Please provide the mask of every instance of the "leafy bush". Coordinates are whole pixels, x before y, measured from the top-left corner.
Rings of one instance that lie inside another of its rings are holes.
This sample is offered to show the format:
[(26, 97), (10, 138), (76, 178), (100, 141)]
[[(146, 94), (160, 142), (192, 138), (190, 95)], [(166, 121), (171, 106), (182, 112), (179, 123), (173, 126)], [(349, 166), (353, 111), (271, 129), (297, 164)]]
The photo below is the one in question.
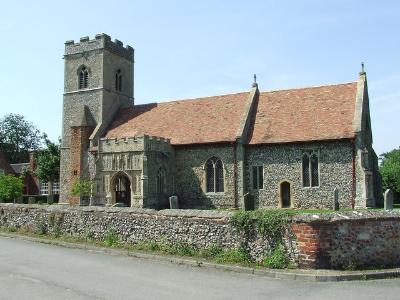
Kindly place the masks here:
[(174, 253), (170, 253), (172, 254), (184, 256), (195, 256), (197, 253), (197, 249), (185, 243), (178, 243), (172, 247)]
[(387, 153), (382, 154), (380, 157), (382, 161), (380, 168), (380, 172), (382, 177), (383, 190), (390, 189), (394, 192), (400, 193), (400, 149), (395, 149)]
[(199, 256), (207, 258), (212, 258), (216, 257), (222, 253), (223, 251), (223, 250), (220, 246), (216, 245), (212, 245), (210, 246), (199, 250)]
[(288, 213), (283, 210), (259, 210), (255, 212), (257, 223), (257, 227), (261, 235), (269, 237), (272, 241), (278, 244), (282, 241), (284, 230), (288, 223)]
[(119, 243), (119, 238), (117, 234), (112, 230), (108, 230), (104, 238), (104, 242), (106, 246), (110, 247), (117, 246)]
[(53, 229), (53, 234), (55, 237), (59, 237), (63, 234), (62, 233), (60, 226), (57, 224), (56, 223)]
[(239, 230), (240, 231), (244, 232), (248, 232), (252, 227), (254, 222), (254, 211), (248, 211), (240, 210), (233, 215), (230, 220), (232, 226)]
[(90, 196), (91, 192), (91, 187), (92, 189), (93, 182), (89, 180), (76, 180), (73, 184), (71, 191), (71, 194), (74, 196), (81, 196), (86, 197)]
[(266, 256), (265, 257), (263, 261), (263, 265), (269, 268), (277, 269), (281, 269), (286, 268), (289, 266), (290, 262), (289, 258), (287, 257), (283, 248), (284, 247), (280, 245), (273, 250), (272, 253)]
[(254, 211), (239, 211), (233, 215), (230, 222), (232, 226), (243, 232), (248, 232), (252, 229), (255, 224), (260, 234), (269, 238), (269, 239), (277, 244), (279, 244), (282, 238), (284, 230), (287, 225), (288, 221), (289, 213), (283, 210), (262, 209)]
[(95, 235), (93, 231), (89, 230), (86, 231), (85, 239), (91, 241), (93, 241), (95, 239)]
[(135, 249), (145, 251), (160, 251), (160, 247), (158, 243), (153, 241), (141, 240), (143, 241), (140, 241), (136, 244), (134, 246)]
[(251, 259), (245, 249), (241, 248), (237, 249), (231, 249), (225, 250), (221, 252), (215, 257), (215, 261), (218, 263), (232, 263), (247, 264), (251, 262)]
[(13, 200), (21, 196), (22, 194), (23, 189), (24, 185), (24, 181), (22, 177), (18, 177), (13, 175), (8, 175), (0, 174), (0, 198), (6, 200)]
[(36, 234), (43, 235), (45, 235), (47, 232), (47, 227), (45, 223), (41, 222), (39, 222), (36, 226)]
[(11, 225), (7, 227), (6, 226), (6, 230), (9, 232), (17, 232), (18, 231), (17, 227), (16, 227), (12, 225)]

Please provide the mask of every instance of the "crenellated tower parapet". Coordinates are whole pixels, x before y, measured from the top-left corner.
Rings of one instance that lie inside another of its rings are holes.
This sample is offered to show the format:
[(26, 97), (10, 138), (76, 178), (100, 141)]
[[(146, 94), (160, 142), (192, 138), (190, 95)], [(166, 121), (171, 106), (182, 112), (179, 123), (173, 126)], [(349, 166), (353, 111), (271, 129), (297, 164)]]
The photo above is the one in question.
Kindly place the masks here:
[(72, 40), (66, 41), (65, 44), (65, 56), (72, 55), (80, 54), (86, 52), (105, 49), (126, 59), (132, 61), (134, 60), (134, 50), (131, 46), (127, 45), (124, 48), (123, 42), (116, 39), (112, 41), (110, 36), (106, 34), (102, 33), (103, 34), (97, 34), (94, 39), (89, 39), (88, 36), (80, 38), (80, 42), (76, 43)]

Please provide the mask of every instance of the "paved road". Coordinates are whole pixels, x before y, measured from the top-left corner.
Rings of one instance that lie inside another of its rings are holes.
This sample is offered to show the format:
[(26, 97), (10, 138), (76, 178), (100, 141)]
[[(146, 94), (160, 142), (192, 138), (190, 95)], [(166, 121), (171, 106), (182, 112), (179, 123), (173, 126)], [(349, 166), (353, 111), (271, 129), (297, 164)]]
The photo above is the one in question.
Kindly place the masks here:
[(0, 299), (148, 299), (297, 299), (363, 299), (400, 299), (400, 279), (369, 281), (326, 283), (310, 283), (299, 281), (281, 280), (209, 269), (175, 265), (168, 263), (125, 257), (121, 257), (75, 249), (71, 249), (8, 238), (0, 237)]

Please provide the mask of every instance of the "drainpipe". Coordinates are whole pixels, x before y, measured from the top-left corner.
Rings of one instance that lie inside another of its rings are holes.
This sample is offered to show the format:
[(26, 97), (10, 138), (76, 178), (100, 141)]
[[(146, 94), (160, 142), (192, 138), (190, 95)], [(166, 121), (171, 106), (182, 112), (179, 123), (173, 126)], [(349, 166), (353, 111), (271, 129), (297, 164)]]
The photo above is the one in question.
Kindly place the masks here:
[(237, 191), (238, 190), (237, 185), (237, 177), (238, 179), (237, 172), (237, 144), (235, 141), (233, 144), (233, 152), (234, 170), (233, 174), (234, 178), (234, 208), (238, 208), (238, 204)]
[(355, 198), (356, 182), (356, 169), (355, 171), (356, 165), (356, 155), (355, 144), (355, 140), (353, 139), (351, 140), (352, 148), (352, 193), (351, 206), (353, 210), (355, 206)]

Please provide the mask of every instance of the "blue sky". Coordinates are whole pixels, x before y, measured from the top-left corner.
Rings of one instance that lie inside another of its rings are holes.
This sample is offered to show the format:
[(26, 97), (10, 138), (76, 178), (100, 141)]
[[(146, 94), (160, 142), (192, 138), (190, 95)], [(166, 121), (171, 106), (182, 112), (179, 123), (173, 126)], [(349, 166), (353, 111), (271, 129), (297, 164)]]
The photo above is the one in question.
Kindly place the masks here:
[(260, 90), (272, 90), (353, 81), (357, 79), (361, 61), (365, 61), (369, 87), (374, 146), (378, 154), (400, 146), (400, 76), (399, 72), (400, 24), (400, 1), (234, 1), (99, 1), (40, 1), (6, 1), (0, 11), (0, 33), (1, 37), (0, 58), (0, 117), (8, 113), (21, 113), (54, 140), (61, 134), (63, 79), (63, 61), (64, 41), (73, 39), (77, 42), (82, 35), (93, 38), (96, 33), (104, 32), (135, 48), (135, 92), (136, 104), (244, 91), (250, 89), (253, 73), (257, 74)]

